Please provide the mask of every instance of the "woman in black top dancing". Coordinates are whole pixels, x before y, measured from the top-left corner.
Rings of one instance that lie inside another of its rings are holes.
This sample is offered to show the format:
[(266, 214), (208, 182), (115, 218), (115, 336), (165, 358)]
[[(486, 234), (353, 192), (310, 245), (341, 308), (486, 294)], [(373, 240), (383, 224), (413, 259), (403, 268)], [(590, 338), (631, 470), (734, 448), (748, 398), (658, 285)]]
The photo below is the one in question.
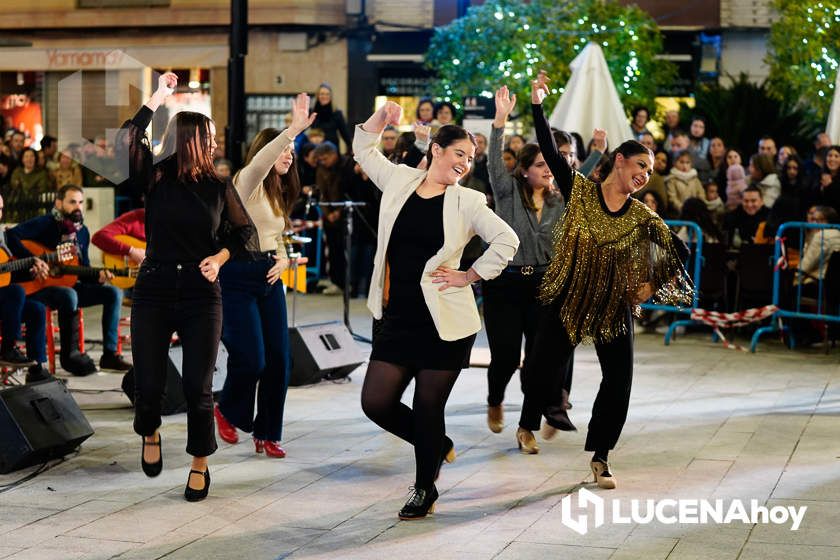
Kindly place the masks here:
[(212, 164), (212, 155), (216, 147), (214, 122), (204, 115), (192, 112), (179, 112), (173, 117), (164, 134), (162, 158), (155, 162), (145, 133), (154, 112), (177, 85), (177, 76), (168, 72), (160, 77), (157, 91), (129, 122), (124, 124), (117, 145), (128, 157), (131, 188), (145, 197), (147, 249), (134, 289), (131, 322), (132, 351), (135, 370), (135, 431), (143, 437), (142, 467), (147, 476), (156, 476), (162, 471), (160, 405), (166, 377), (169, 345), (172, 334), (177, 332), (183, 347), (182, 383), (187, 406), (188, 433), (186, 450), (193, 458), (185, 492), (187, 501), (197, 501), (206, 497), (211, 482), (206, 458), (216, 450), (213, 417), (212, 379), (221, 333), (221, 293), (217, 278), (220, 268), (234, 253), (259, 250), (254, 228), (231, 182), (217, 177)]

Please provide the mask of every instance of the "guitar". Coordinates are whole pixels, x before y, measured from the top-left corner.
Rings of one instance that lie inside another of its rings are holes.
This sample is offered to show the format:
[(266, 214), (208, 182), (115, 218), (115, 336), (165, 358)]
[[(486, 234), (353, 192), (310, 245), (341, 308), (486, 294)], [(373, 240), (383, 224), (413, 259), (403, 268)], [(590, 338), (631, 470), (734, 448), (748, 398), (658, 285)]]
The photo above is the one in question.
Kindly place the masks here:
[[(72, 287), (78, 281), (78, 276), (91, 277), (98, 277), (100, 271), (108, 270), (116, 277), (127, 277), (132, 274), (137, 274), (126, 268), (121, 269), (115, 268), (80, 266), (79, 258), (74, 244), (70, 243), (73, 247), (73, 252), (70, 258), (60, 261), (53, 261), (48, 278), (41, 280), (34, 280), (22, 283), (27, 295), (38, 291), (46, 287), (57, 286)], [(29, 240), (21, 240), (22, 245), (34, 255), (47, 254), (49, 249), (37, 242)]]
[(8, 286), (11, 282), (12, 273), (25, 270), (29, 270), (34, 264), (36, 259), (40, 259), (49, 265), (52, 264), (71, 261), (74, 257), (76, 253), (76, 247), (74, 243), (67, 242), (57, 246), (55, 252), (44, 252), (35, 256), (12, 260), (10, 255), (4, 250), (0, 249), (0, 287)]
[[(125, 289), (133, 287), (136, 280), (137, 272), (140, 266), (130, 261), (127, 256), (107, 253), (103, 253), (103, 265), (109, 269), (121, 269), (126, 268), (132, 272), (129, 275), (116, 277), (112, 280), (112, 284), (120, 288)], [(114, 236), (114, 239), (135, 248), (146, 248), (146, 242), (131, 236), (122, 234)]]

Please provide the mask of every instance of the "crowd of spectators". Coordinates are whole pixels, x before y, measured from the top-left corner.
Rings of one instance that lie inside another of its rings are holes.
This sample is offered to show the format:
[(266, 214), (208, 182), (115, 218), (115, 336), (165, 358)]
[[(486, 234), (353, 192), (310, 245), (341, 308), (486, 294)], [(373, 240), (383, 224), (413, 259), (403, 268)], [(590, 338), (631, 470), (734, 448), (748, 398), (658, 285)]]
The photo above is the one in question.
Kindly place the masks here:
[[(840, 146), (833, 145), (825, 132), (815, 136), (813, 153), (802, 155), (790, 145), (777, 146), (775, 139), (765, 135), (757, 140), (753, 154), (743, 154), (720, 137), (709, 137), (705, 120), (699, 116), (681, 124), (678, 112), (669, 110), (658, 127), (649, 127), (651, 115), (648, 109), (640, 106), (631, 113), (630, 126), (637, 140), (655, 152), (654, 167), (649, 184), (633, 195), (666, 219), (688, 220), (700, 226), (705, 244), (719, 244), (734, 252), (746, 245), (772, 244), (780, 224), (793, 221), (837, 223), (840, 210)], [(313, 109), (317, 116), (314, 125), (296, 141), (296, 162), (303, 193), (293, 216), (301, 223), (321, 223), (324, 240), (321, 262), (322, 290), (338, 294), (349, 280), (352, 296), (366, 295), (376, 244), (378, 192), (349, 154), (352, 132), (341, 111), (333, 107), (331, 87), (321, 84)], [(120, 172), (113, 160), (113, 148), (102, 135), (83, 147), (71, 144), (60, 149), (54, 136), (43, 136), (38, 150), (33, 149), (21, 131), (9, 130), (0, 141), (0, 192), (6, 202), (6, 221), (19, 222), (49, 210), (55, 190), (66, 184), (115, 187), (120, 196)], [(381, 151), (392, 161), (423, 168), (430, 138), (440, 126), (457, 122), (458, 113), (453, 104), (424, 98), (417, 104), (412, 131), (402, 131), (389, 127), (382, 135)], [(461, 181), (464, 186), (483, 192), (493, 206), (487, 171), (485, 136), (478, 134), (473, 170)], [(347, 201), (365, 203), (354, 209), (350, 267), (352, 278), (346, 279), (346, 207), (320, 205)], [(502, 158), (510, 173), (514, 171), (517, 153), (529, 140), (518, 134), (507, 137)], [(819, 279), (826, 271), (804, 255), (820, 254), (810, 234), (803, 241), (801, 261), (811, 276)], [(577, 133), (569, 132), (578, 168), (591, 152)], [(820, 236), (824, 254), (840, 250), (839, 235), (834, 232)], [(232, 176), (237, 171), (221, 156), (214, 162), (220, 176)], [(797, 231), (788, 238), (793, 264), (800, 260)], [(589, 174), (597, 180), (599, 164)], [(316, 244), (306, 249), (312, 257)], [(679, 232), (688, 241), (688, 230)], [(126, 210), (140, 203), (131, 201)]]

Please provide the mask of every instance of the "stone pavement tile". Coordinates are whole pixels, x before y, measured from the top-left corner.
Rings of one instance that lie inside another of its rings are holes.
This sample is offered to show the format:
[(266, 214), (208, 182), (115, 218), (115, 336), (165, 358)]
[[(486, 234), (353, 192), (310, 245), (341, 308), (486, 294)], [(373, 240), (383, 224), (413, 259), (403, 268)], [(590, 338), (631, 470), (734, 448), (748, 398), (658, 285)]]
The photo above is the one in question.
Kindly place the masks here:
[(23, 548), (35, 546), (40, 546), (44, 543), (55, 541), (56, 537), (129, 506), (131, 504), (94, 500), (79, 505), (27, 524), (3, 535), (2, 538), (5, 545)]
[(5, 546), (0, 546), (0, 558), (5, 558), (19, 552), (23, 549)]
[(725, 430), (721, 429), (715, 435), (696, 455), (698, 459), (721, 460), (734, 460), (746, 445), (753, 435), (753, 432), (739, 432), (731, 430)]
[(820, 546), (772, 544), (750, 542), (747, 544), (739, 557), (739, 560), (835, 560), (840, 557), (840, 548), (829, 546)]
[(603, 547), (587, 546), (579, 546), (524, 542), (514, 542), (493, 559), (498, 560), (542, 560), (550, 558), (573, 558), (577, 560), (600, 560), (610, 558), (616, 549)]
[(59, 512), (55, 509), (50, 509), (33, 505), (29, 507), (21, 505), (13, 505), (0, 501), (0, 536), (5, 534), (18, 528), (41, 519), (47, 518)]
[[(56, 560), (58, 555), (54, 549), (33, 547), (22, 550), (7, 557), (3, 560)], [(86, 558), (87, 554), (80, 551), (68, 551), (61, 552), (60, 556), (61, 560), (73, 560)]]
[(653, 560), (666, 559), (671, 552), (679, 540), (671, 538), (649, 537), (640, 536), (631, 534), (619, 547), (610, 558), (610, 560), (634, 560), (638, 559)]
[(204, 537), (206, 533), (192, 533), (183, 529), (178, 529), (162, 535), (156, 536), (151, 540), (143, 544), (112, 557), (115, 559), (124, 560), (149, 560), (167, 557), (168, 554)]
[(739, 553), (744, 542), (739, 544), (680, 540), (672, 551), (667, 557), (667, 560), (735, 560), (740, 558)]
[(193, 560), (199, 558), (203, 560), (228, 560), (232, 558), (255, 560), (285, 558), (293, 552), (319, 536), (322, 531), (292, 527), (277, 526), (270, 528), (252, 529), (239, 524), (235, 524), (215, 532), (203, 538), (192, 542), (166, 555), (166, 560)]
[[(772, 498), (779, 500), (809, 500), (825, 502), (831, 501), (836, 502), (840, 501), (840, 488), (837, 483), (837, 475), (833, 469), (827, 469), (825, 465), (831, 460), (825, 456), (822, 460), (813, 460), (808, 464), (791, 464), (787, 466), (772, 493)], [(834, 449), (836, 444), (832, 443), (826, 450), (830, 452), (825, 455), (833, 455), (837, 453)]]
[(61, 557), (67, 552), (83, 554), (86, 560), (105, 560), (139, 547), (141, 543), (113, 540), (102, 538), (92, 538), (59, 536), (55, 538), (39, 543), (37, 547), (52, 550), (56, 557)]
[(750, 543), (768, 543), (840, 547), (840, 534), (837, 530), (837, 503), (828, 501), (782, 500), (768, 500), (767, 505), (768, 509), (776, 506), (793, 507), (807, 507), (803, 520), (798, 530), (794, 531), (790, 530), (791, 521), (781, 524), (768, 523), (756, 525), (750, 537)]
[[(67, 533), (68, 536), (96, 538), (106, 534), (111, 539), (141, 542), (149, 542), (200, 517), (206, 515), (224, 502), (211, 494), (207, 500), (197, 503), (189, 503), (183, 497), (183, 490), (181, 486), (178, 489), (120, 510), (111, 515), (101, 518)], [(142, 531), (138, 530), (142, 526)]]
[(665, 524), (656, 521), (646, 524), (639, 524), (634, 527), (631, 535), (642, 537), (658, 537), (678, 539), (681, 543), (688, 542), (711, 543), (719, 544), (722, 549), (740, 548), (749, 536), (753, 525), (740, 523), (726, 524)]

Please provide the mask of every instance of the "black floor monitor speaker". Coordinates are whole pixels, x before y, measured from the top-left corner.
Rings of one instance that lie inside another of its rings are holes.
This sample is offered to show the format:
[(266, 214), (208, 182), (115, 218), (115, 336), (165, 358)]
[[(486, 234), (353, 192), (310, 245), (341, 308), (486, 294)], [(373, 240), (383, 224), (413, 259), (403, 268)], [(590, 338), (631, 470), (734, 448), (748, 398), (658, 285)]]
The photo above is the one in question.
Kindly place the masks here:
[(334, 379), (346, 376), (364, 362), (362, 354), (345, 325), (339, 322), (330, 322), (296, 327), (290, 329), (290, 338), (292, 366), (290, 385), (295, 386), (315, 383), (326, 377)]
[[(170, 357), (167, 361), (167, 367), (165, 387), (161, 400), (161, 415), (170, 415), (185, 412), (187, 407), (183, 392), (181, 377), (177, 368)], [(121, 384), (123, 391), (134, 405), (135, 389), (135, 376), (134, 367), (128, 370), (124, 376)]]
[(94, 432), (77, 404), (63, 383), (53, 379), (4, 389), (0, 393), (0, 473), (6, 473), (66, 455), (73, 451)]
[[(181, 413), (186, 411), (186, 405), (181, 378), (181, 373), (183, 361), (183, 348), (179, 345), (173, 345), (169, 350), (169, 357), (167, 365), (167, 374), (164, 394), (162, 398), (161, 411), (163, 415), (169, 415)], [(224, 345), (220, 342), (213, 379), (213, 392), (216, 393), (222, 390), (226, 378), (228, 353)], [(133, 368), (125, 374), (122, 383), (122, 389), (134, 404), (134, 372)]]

